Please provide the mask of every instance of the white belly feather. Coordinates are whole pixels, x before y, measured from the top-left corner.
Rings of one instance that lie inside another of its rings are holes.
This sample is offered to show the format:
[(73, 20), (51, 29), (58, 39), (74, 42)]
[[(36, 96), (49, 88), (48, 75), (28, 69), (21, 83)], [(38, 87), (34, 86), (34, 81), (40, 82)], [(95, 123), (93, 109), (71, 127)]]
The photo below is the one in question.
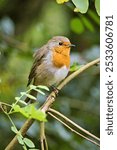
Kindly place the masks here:
[(57, 71), (56, 69), (54, 77), (57, 83), (58, 83), (64, 79), (67, 75), (69, 70), (66, 66), (64, 66), (58, 69), (57, 67)]

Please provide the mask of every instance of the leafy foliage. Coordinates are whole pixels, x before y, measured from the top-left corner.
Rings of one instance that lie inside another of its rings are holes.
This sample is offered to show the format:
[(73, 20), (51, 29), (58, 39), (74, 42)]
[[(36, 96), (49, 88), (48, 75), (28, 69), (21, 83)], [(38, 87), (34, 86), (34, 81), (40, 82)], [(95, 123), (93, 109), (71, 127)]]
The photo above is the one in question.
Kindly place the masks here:
[(76, 33), (80, 34), (84, 31), (84, 27), (82, 22), (79, 18), (75, 18), (71, 20), (71, 29)]
[(23, 140), (26, 145), (31, 148), (34, 148), (35, 146), (31, 140), (27, 138), (24, 138)]
[[(71, 0), (75, 6), (74, 12), (75, 10), (75, 12), (86, 13), (88, 9), (89, 5), (89, 0)], [(99, 16), (100, 12), (100, 0), (95, 0), (95, 7), (98, 14)], [(56, 0), (58, 4), (61, 4), (69, 1), (70, 0)]]
[(73, 4), (76, 6), (75, 11), (76, 12), (86, 13), (88, 9), (89, 5), (89, 4), (88, 0), (72, 0)]
[(94, 32), (95, 31), (94, 27), (90, 21), (89, 19), (84, 16), (83, 15), (81, 19), (84, 24), (84, 25), (90, 32)]
[(70, 68), (70, 71), (73, 72), (81, 68), (82, 65), (77, 64), (79, 63), (74, 62)]
[(31, 104), (22, 108), (18, 105), (13, 104), (12, 108), (13, 108), (14, 111), (10, 112), (13, 113), (19, 112), (20, 113), (27, 118), (31, 118), (35, 119), (39, 121), (46, 121), (46, 114), (40, 110), (38, 110), (36, 109), (34, 104)]
[(99, 16), (100, 12), (100, 0), (95, 0), (95, 4), (96, 10)]
[(30, 91), (33, 90), (34, 90), (43, 95), (45, 95), (45, 94), (42, 90), (50, 91), (49, 90), (49, 88), (45, 86), (41, 85), (37, 86), (33, 85), (30, 85), (29, 91), (28, 89), (26, 92), (20, 92), (21, 96), (19, 97), (15, 97), (16, 103), (14, 104), (17, 104), (19, 102), (25, 105), (27, 105), (23, 100), (22, 102), (22, 98), (25, 96), (30, 98), (31, 99), (35, 100), (35, 102), (37, 98), (30, 94)]
[[(70, 24), (71, 28), (71, 30), (77, 34), (81, 34), (87, 30), (88, 30), (93, 33), (95, 32), (95, 27), (92, 23), (89, 18), (84, 16), (83, 16), (78, 17), (80, 18), (76, 17), (72, 19)], [(97, 15), (93, 12), (89, 11), (89, 16), (93, 17), (91, 18), (93, 19), (97, 17)], [(96, 23), (99, 23), (99, 18), (98, 18), (94, 20)]]
[[(15, 134), (17, 134), (17, 139), (18, 139), (19, 144), (21, 144), (23, 147), (24, 150), (29, 150), (27, 149), (27, 146), (30, 148), (31, 148), (31, 150), (34, 150), (34, 149), (32, 149), (32, 148), (35, 148), (35, 146), (34, 143), (29, 139), (28, 138), (24, 138), (21, 134), (20, 131), (17, 130), (17, 128), (14, 126), (11, 127), (11, 129)], [(37, 150), (35, 149), (35, 150)]]

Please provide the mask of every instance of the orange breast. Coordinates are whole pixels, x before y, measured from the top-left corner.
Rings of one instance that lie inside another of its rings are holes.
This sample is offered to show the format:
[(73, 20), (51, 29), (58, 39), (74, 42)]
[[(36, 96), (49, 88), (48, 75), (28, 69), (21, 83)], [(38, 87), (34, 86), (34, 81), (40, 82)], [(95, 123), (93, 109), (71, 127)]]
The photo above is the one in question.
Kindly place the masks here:
[(70, 56), (69, 52), (70, 54), (70, 49), (66, 48), (68, 49), (61, 50), (59, 47), (59, 49), (55, 48), (57, 49), (53, 51), (53, 63), (56, 67), (61, 68), (62, 66), (66, 66), (68, 69), (70, 65)]

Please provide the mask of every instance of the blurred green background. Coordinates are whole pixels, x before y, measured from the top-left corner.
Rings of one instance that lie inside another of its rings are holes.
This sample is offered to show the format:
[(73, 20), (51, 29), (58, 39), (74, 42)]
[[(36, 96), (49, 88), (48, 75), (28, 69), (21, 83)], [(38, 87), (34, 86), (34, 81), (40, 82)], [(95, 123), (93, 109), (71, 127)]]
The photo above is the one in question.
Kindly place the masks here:
[[(40, 47), (48, 41), (52, 36), (59, 35), (63, 35), (69, 38), (76, 47), (72, 49), (71, 54), (71, 65), (75, 62), (81, 65), (86, 63), (99, 57), (99, 42), (100, 38), (99, 34), (100, 28), (100, 22), (99, 17), (95, 9), (94, 0), (90, 0), (90, 5), (88, 10), (86, 14), (77, 13), (73, 11), (74, 5), (70, 2), (66, 3), (62, 5), (57, 4), (55, 0), (11, 0), (0, 0), (0, 101), (12, 104), (15, 100), (14, 97), (19, 96), (21, 91), (26, 91), (28, 87), (26, 87), (28, 76), (33, 60), (32, 55), (35, 50)], [(70, 82), (67, 86), (64, 87), (57, 98), (57, 100), (52, 107), (61, 112), (68, 117), (92, 133), (99, 137), (100, 128), (99, 130), (100, 123), (99, 112), (99, 66), (93, 66)], [(49, 116), (47, 116), (48, 121), (46, 124), (46, 132), (49, 148), (51, 150), (98, 150), (99, 148), (95, 145), (80, 137), (72, 133), (62, 125), (58, 122)], [(5, 147), (13, 137), (14, 135), (10, 128), (11, 124), (6, 116), (0, 111), (0, 150), (3, 150)], [(39, 143), (39, 126), (37, 122), (35, 122), (26, 135), (34, 142), (37, 148)], [(12, 118), (19, 129), (26, 119), (20, 115), (13, 115)], [(20, 150), (23, 148), (18, 144), (16, 150)]]

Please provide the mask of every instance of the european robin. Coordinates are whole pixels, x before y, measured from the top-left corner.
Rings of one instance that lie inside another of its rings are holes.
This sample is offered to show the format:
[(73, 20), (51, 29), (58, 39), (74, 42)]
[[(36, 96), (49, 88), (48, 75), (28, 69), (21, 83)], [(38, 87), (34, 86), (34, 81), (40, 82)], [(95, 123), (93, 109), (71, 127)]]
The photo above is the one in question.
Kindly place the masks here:
[[(56, 84), (56, 85), (66, 77), (69, 71), (70, 65), (70, 50), (71, 46), (74, 46), (67, 37), (61, 36), (55, 36), (46, 43), (48, 44), (46, 44), (36, 51), (33, 56), (34, 58), (34, 62), (31, 69), (28, 79), (28, 82), (27, 87), (33, 80), (33, 85), (44, 85), (49, 87)], [(32, 90), (30, 94), (36, 97), (37, 93), (36, 91)], [(28, 102), (34, 102), (29, 98), (27, 97), (25, 101)]]

